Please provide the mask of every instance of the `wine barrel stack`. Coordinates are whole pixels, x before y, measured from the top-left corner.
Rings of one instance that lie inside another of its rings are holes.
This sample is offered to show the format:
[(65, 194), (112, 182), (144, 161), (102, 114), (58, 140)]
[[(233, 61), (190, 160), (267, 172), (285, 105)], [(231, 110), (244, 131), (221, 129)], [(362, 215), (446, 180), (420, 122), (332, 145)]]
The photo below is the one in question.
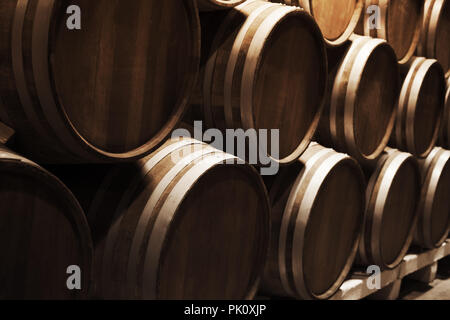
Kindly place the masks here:
[(432, 250), (440, 247), (449, 236), (450, 216), (450, 0), (0, 0), (0, 299), (209, 300), (253, 299), (258, 296), (297, 299), (327, 300), (334, 297), (351, 272), (374, 264), (387, 271), (398, 267), (409, 250)]

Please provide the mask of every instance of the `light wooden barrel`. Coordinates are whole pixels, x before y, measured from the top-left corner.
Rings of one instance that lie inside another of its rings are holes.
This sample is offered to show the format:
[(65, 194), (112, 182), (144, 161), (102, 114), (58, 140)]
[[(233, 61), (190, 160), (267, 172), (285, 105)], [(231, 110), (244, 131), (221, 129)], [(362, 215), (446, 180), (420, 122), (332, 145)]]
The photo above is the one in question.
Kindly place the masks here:
[[(17, 131), (18, 144), (22, 153), (37, 161), (54, 163), (101, 162), (138, 159), (156, 149), (173, 129), (181, 117), (197, 78), (200, 52), (200, 30), (198, 14), (194, 0), (120, 0), (116, 1), (104, 0), (36, 0), (3, 0), (0, 15), (0, 95), (3, 102), (0, 106), (0, 120)], [(69, 30), (66, 24), (72, 20), (66, 11), (70, 5), (77, 5), (81, 11), (81, 30)]]
[(354, 37), (348, 50), (339, 53), (344, 56), (339, 60), (333, 56), (333, 60), (339, 61), (337, 69), (332, 76), (333, 81), (328, 90), (327, 106), (321, 119), (317, 137), (320, 143), (339, 151), (348, 153), (359, 161), (363, 161), (376, 159), (383, 151), (388, 142), (394, 126), (396, 105), (400, 85), (398, 80), (399, 74), (395, 53), (385, 40), (379, 39), (372, 39), (368, 37)]
[(445, 80), (442, 68), (436, 60), (423, 58), (414, 58), (411, 63), (404, 66), (401, 71), (404, 80), (398, 102), (396, 121), (394, 132), (391, 141), (393, 146), (421, 158), (426, 157), (434, 147), (439, 136), (444, 108), (445, 98)]
[[(91, 275), (93, 248), (88, 224), (83, 211), (73, 195), (57, 178), (36, 164), (14, 153), (0, 145), (0, 255), (1, 259), (0, 268), (0, 299), (81, 299), (88, 298), (91, 287)], [(72, 280), (68, 281), (73, 272), (67, 273), (69, 266), (79, 266), (81, 290), (69, 290), (66, 283), (75, 284)]]
[(60, 168), (58, 172), (72, 189), (86, 209), (93, 230), (95, 251), (96, 297), (110, 299), (237, 299), (252, 298), (262, 271), (268, 248), (270, 225), (268, 195), (261, 178), (251, 165), (235, 163), (236, 158), (193, 139), (183, 139), (178, 141), (170, 140), (148, 157), (137, 164), (122, 165), (111, 168), (81, 166), (80, 170)]
[[(365, 0), (365, 11), (362, 23), (357, 29), (358, 33), (364, 35), (387, 40), (394, 50), (400, 64), (408, 62), (415, 52), (420, 40), (421, 28), (424, 12), (423, 8), (424, 0)], [(374, 19), (376, 11), (370, 10), (370, 6), (378, 6), (380, 15), (378, 19), (379, 23), (377, 27)]]
[(327, 299), (337, 291), (347, 275), (355, 257), (362, 226), (365, 202), (364, 197), (365, 181), (359, 165), (348, 156), (315, 144), (306, 150), (298, 162), (289, 167), (282, 169), (270, 188), (270, 196), (272, 208), (272, 235), (268, 258), (261, 288), (264, 293), (308, 299)]
[(339, 46), (349, 39), (356, 27), (363, 11), (364, 4), (364, 0), (279, 0), (272, 0), (272, 2), (280, 2), (288, 5), (299, 6), (303, 8), (313, 16), (318, 24), (324, 36), (326, 42), (328, 46)]
[(436, 147), (426, 159), (420, 161), (423, 185), (419, 205), (419, 220), (414, 239), (414, 243), (422, 247), (429, 248), (433, 248), (438, 247), (446, 240), (450, 225), (450, 151)]
[(417, 51), (418, 55), (436, 59), (440, 62), (448, 77), (450, 74), (450, 45), (449, 41), (450, 37), (450, 2), (445, 0), (425, 0), (425, 10), (422, 28), (421, 39)]
[(228, 9), (236, 6), (246, 1), (247, 0), (197, 0), (198, 4), (199, 10), (204, 11), (208, 11), (224, 9)]
[(440, 145), (445, 148), (450, 150), (450, 77), (448, 78), (447, 79), (447, 88), (445, 100), (445, 104), (442, 125), (442, 129), (440, 139)]
[(261, 1), (247, 1), (230, 12), (221, 25), (213, 42), (205, 69), (203, 92), (204, 112), (207, 125), (214, 128), (225, 129), (279, 129), (279, 156), (266, 152), (276, 161), (284, 164), (294, 162), (307, 147), (316, 129), (322, 109), (326, 86), (327, 72), (325, 44), (319, 28), (310, 15), (299, 8)]
[(366, 193), (366, 201), (367, 205), (365, 215), (364, 230), (359, 247), (357, 263), (364, 265), (377, 265), (381, 268), (394, 268), (401, 262), (411, 243), (418, 218), (417, 206), (421, 188), (420, 173), (417, 162), (412, 155), (391, 149), (380, 157), (370, 178)]

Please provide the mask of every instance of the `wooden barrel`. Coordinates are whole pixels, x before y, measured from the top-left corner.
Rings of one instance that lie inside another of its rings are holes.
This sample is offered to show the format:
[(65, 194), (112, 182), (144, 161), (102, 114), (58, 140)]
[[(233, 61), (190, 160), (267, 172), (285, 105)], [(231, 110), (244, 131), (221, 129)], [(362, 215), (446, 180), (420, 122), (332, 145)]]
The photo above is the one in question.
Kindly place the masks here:
[(450, 225), (450, 151), (436, 147), (426, 159), (420, 161), (423, 186), (419, 204), (419, 220), (414, 239), (414, 243), (422, 247), (429, 248), (433, 248), (438, 247), (446, 240)]
[(326, 42), (328, 46), (340, 46), (351, 36), (355, 29), (362, 13), (363, 12), (364, 0), (289, 0), (272, 0), (272, 2), (280, 2), (288, 5), (299, 6), (303, 8), (313, 16), (318, 24), (324, 36)]
[(235, 163), (236, 158), (193, 139), (183, 139), (178, 141), (170, 140), (147, 158), (138, 163), (107, 168), (101, 167), (60, 168), (58, 173), (74, 191), (88, 215), (93, 230), (95, 251), (96, 294), (99, 298), (116, 299), (239, 299), (250, 298), (254, 295), (267, 253), (270, 225), (268, 196), (261, 178), (251, 165)]
[(348, 153), (359, 161), (374, 160), (381, 154), (388, 142), (394, 126), (396, 103), (400, 86), (398, 82), (398, 66), (394, 52), (387, 42), (381, 39), (372, 39), (368, 37), (353, 37), (351, 45), (343, 53), (342, 59), (332, 58), (339, 62), (333, 82), (328, 91), (327, 105), (321, 120), (317, 137), (320, 143), (339, 151)]
[(310, 15), (297, 7), (274, 4), (263, 1), (247, 1), (230, 12), (221, 25), (213, 42), (205, 69), (203, 93), (205, 119), (209, 127), (224, 129), (279, 129), (279, 156), (268, 151), (268, 156), (272, 156), (273, 160), (283, 164), (295, 161), (307, 147), (316, 129), (321, 114), (326, 87), (327, 73), (325, 44), (319, 28)]
[(436, 59), (440, 62), (448, 77), (450, 74), (450, 46), (449, 42), (450, 36), (450, 2), (445, 0), (425, 0), (425, 10), (422, 27), (421, 40), (418, 47), (418, 55)]
[(356, 254), (361, 231), (365, 204), (364, 197), (365, 181), (358, 163), (348, 156), (315, 144), (306, 150), (298, 162), (291, 166), (282, 169), (270, 188), (270, 196), (272, 208), (272, 237), (261, 290), (265, 293), (308, 299), (327, 299), (337, 291), (349, 272)]
[(377, 264), (381, 268), (394, 268), (401, 262), (413, 239), (414, 230), (416, 226), (418, 217), (417, 205), (421, 190), (420, 173), (417, 162), (412, 155), (392, 149), (381, 156), (369, 180), (366, 195), (366, 210), (363, 235), (360, 242), (357, 263), (365, 265)]
[(198, 2), (199, 9), (202, 11), (209, 11), (223, 9), (228, 9), (236, 6), (246, 1), (247, 0), (197, 0)]
[[(136, 159), (153, 151), (172, 130), (182, 115), (197, 78), (200, 50), (200, 31), (198, 14), (194, 0), (120, 0), (116, 1), (104, 0), (39, 0), (35, 1), (3, 0), (0, 15), (0, 93), (3, 103), (0, 107), (0, 120), (16, 130), (20, 150), (40, 162), (99, 162)], [(75, 27), (78, 10), (76, 6), (81, 10), (81, 29), (68, 29)]]
[[(36, 164), (14, 153), (0, 145), (0, 250), (1, 254), (0, 273), (0, 299), (83, 299), (88, 297), (90, 289), (93, 247), (88, 224), (83, 211), (73, 195), (57, 178)], [(79, 289), (70, 290), (72, 285), (80, 285)], [(73, 271), (70, 266), (79, 266), (78, 271)], [(72, 275), (76, 277), (80, 275), (78, 283), (75, 278), (69, 279)]]
[[(362, 22), (363, 26), (361, 26), (357, 29), (359, 33), (364, 35), (387, 40), (394, 50), (400, 64), (408, 62), (415, 52), (420, 40), (421, 28), (423, 16), (423, 6), (424, 0), (365, 0), (365, 14)], [(378, 6), (379, 10), (375, 11), (371, 10), (370, 6)], [(378, 26), (375, 20), (375, 14), (379, 13)]]
[(391, 144), (397, 148), (410, 153), (418, 157), (426, 157), (434, 147), (437, 141), (439, 135), (445, 100), (445, 80), (442, 68), (436, 60), (423, 58), (414, 58), (411, 63), (404, 66), (401, 71), (404, 80), (398, 103), (395, 129), (392, 137)]
[(446, 149), (450, 149), (450, 77), (448, 78), (447, 79), (447, 90), (445, 99), (445, 103), (442, 128), (440, 140), (440, 145)]

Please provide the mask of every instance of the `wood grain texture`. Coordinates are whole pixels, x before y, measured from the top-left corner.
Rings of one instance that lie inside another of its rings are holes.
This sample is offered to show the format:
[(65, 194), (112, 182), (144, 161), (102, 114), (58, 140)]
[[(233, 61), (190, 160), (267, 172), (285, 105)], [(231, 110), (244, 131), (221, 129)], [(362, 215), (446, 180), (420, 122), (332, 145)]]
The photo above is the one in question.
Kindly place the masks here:
[[(270, 224), (268, 196), (261, 179), (254, 168), (249, 165), (236, 163), (236, 158), (193, 139), (183, 139), (179, 141), (169, 141), (148, 157), (137, 164), (128, 164), (109, 168), (82, 166), (78, 169), (54, 168), (58, 174), (74, 191), (87, 213), (93, 230), (95, 250), (96, 297), (111, 299), (239, 299), (252, 298), (262, 271), (268, 247)], [(227, 159), (235, 163), (224, 164)]]
[[(73, 195), (58, 179), (36, 164), (14, 153), (0, 145), (0, 299), (56, 299), (61, 300), (70, 299), (83, 299), (89, 297), (91, 287), (93, 247), (88, 224), (83, 211)], [(80, 266), (81, 273), (81, 290), (69, 290), (66, 284), (68, 277), (67, 268), (72, 265)]]
[(245, 2), (247, 0), (197, 0), (199, 9), (201, 11), (209, 11), (218, 10), (229, 9)]
[(261, 291), (271, 294), (308, 299), (327, 299), (337, 291), (347, 275), (355, 257), (363, 221), (365, 184), (363, 174), (356, 161), (345, 155), (323, 147), (314, 143), (295, 164), (283, 169), (272, 184), (269, 192), (272, 206), (272, 237)]
[(364, 0), (272, 0), (272, 2), (277, 2), (295, 6), (300, 6), (308, 12), (314, 17), (320, 28), (326, 41), (327, 45), (332, 47), (341, 45), (346, 41), (347, 41), (354, 31), (363, 11), (364, 4)]
[(450, 36), (450, 2), (445, 0), (425, 0), (424, 13), (421, 36), (420, 42), (417, 49), (418, 55), (430, 58), (437, 59), (441, 64), (448, 78), (450, 74), (450, 46), (449, 42)]
[(448, 78), (447, 79), (447, 89), (445, 99), (445, 105), (444, 109), (441, 134), (440, 138), (440, 142), (439, 144), (443, 147), (447, 149), (450, 149), (450, 77)]
[(420, 161), (420, 166), (422, 177), (422, 191), (419, 204), (419, 222), (414, 239), (414, 243), (425, 248), (438, 248), (446, 240), (450, 225), (450, 151), (436, 147), (433, 150), (426, 159)]
[(410, 63), (406, 64), (401, 68), (401, 72), (403, 79), (403, 83), (398, 102), (395, 130), (391, 140), (391, 145), (397, 148), (410, 153), (418, 157), (423, 158), (427, 156), (435, 146), (439, 135), (444, 108), (445, 98), (445, 82), (444, 73), (439, 63), (435, 59), (417, 58), (413, 58)]
[(323, 105), (327, 78), (325, 45), (319, 29), (310, 15), (298, 8), (261, 1), (247, 1), (228, 14), (218, 31), (212, 45), (205, 68), (203, 83), (204, 111), (206, 122), (209, 127), (224, 129), (280, 129), (280, 157), (273, 155), (274, 160), (283, 164), (295, 161), (306, 148), (316, 129)]
[[(408, 62), (414, 54), (419, 43), (421, 32), (421, 27), (424, 14), (424, 0), (365, 0), (365, 6), (363, 19), (360, 23), (364, 24), (356, 29), (363, 35), (384, 39), (393, 47), (400, 64)], [(377, 5), (380, 9), (379, 28), (370, 28), (374, 22), (371, 17), (375, 12), (366, 10), (373, 5)]]
[[(16, 129), (20, 150), (40, 162), (101, 162), (137, 159), (149, 153), (160, 145), (181, 118), (197, 78), (200, 50), (200, 30), (198, 14), (194, 0), (138, 0), (134, 1), (116, 0), (91, 1), (87, 0), (4, 0), (0, 11), (0, 68), (2, 76), (0, 87), (3, 102), (0, 114), (2, 121)], [(66, 26), (68, 5), (78, 5), (82, 13), (82, 30), (69, 30)]]
[(384, 269), (393, 269), (401, 262), (412, 241), (418, 218), (418, 213), (417, 209), (421, 186), (420, 173), (417, 162), (410, 154), (393, 149), (389, 149), (381, 157), (371, 175), (366, 192), (366, 208), (363, 234), (360, 242), (357, 260), (358, 265), (377, 265)]
[(317, 136), (319, 142), (338, 151), (348, 153), (361, 162), (376, 159), (382, 153), (388, 142), (394, 126), (396, 103), (400, 86), (398, 79), (399, 75), (395, 54), (390, 46), (383, 39), (372, 39), (368, 37), (353, 37), (351, 45), (345, 46), (343, 52), (337, 52), (341, 57), (334, 57), (333, 61), (337, 62), (337, 67), (332, 67), (330, 75), (332, 85), (328, 89), (327, 104), (319, 128)]

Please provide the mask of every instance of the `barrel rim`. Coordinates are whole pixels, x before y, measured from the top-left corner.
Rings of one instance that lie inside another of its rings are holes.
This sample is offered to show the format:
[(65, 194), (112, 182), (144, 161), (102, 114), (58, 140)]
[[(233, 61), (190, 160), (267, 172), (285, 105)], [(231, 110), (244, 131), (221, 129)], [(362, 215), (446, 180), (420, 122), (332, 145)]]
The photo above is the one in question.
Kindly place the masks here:
[[(309, 288), (303, 272), (303, 260), (298, 263), (299, 270), (294, 270), (294, 256), (301, 256), (301, 254), (293, 254), (292, 259), (292, 264), (288, 267), (285, 263), (283, 268), (280, 267), (280, 261), (285, 261), (286, 257), (285, 252), (288, 250), (293, 252), (298, 250), (303, 251), (304, 234), (308, 225), (296, 223), (301, 219), (307, 221), (318, 203), (317, 199), (312, 200), (310, 210), (300, 212), (300, 206), (296, 211), (294, 203), (298, 196), (298, 188), (301, 186), (306, 173), (306, 167), (303, 167), (300, 171), (290, 190), (288, 198), (282, 214), (282, 221), (286, 221), (286, 216), (289, 215), (287, 223), (281, 223), (278, 239), (279, 246), (276, 249), (277, 254), (276, 258), (283, 290), (293, 295), (310, 299), (326, 299), (335, 294), (349, 272), (355, 258), (360, 238), (362, 223), (364, 216), (365, 199), (362, 191), (361, 198), (360, 227), (356, 235), (349, 255), (344, 266), (333, 284), (326, 292), (319, 294), (315, 294)], [(317, 193), (321, 192), (325, 186), (324, 182), (333, 174), (335, 168), (339, 166), (349, 166), (354, 168), (355, 175), (363, 190), (365, 186), (365, 179), (362, 170), (355, 160), (347, 155), (340, 153), (328, 148), (323, 148), (318, 151), (317, 156), (312, 159), (327, 159), (330, 157), (335, 157), (330, 168), (329, 166), (321, 182)], [(283, 279), (287, 277), (282, 275), (285, 271), (289, 269), (298, 274), (300, 278), (291, 289), (291, 284), (287, 288)], [(286, 245), (287, 238), (292, 232), (292, 247)], [(295, 246), (295, 239), (301, 240)], [(295, 225), (291, 227), (289, 223), (293, 221)], [(313, 176), (317, 174), (317, 172), (313, 172)], [(301, 206), (302, 202), (297, 205)], [(285, 241), (281, 240), (286, 237)]]
[[(390, 5), (391, 0), (366, 0), (366, 7), (369, 5), (378, 5), (381, 9), (381, 14), (382, 16), (380, 20), (381, 25), (381, 29), (374, 29), (372, 34), (368, 24), (368, 14), (366, 11), (364, 14), (364, 35), (383, 39), (389, 42), (388, 36), (389, 24), (390, 9), (391, 9)], [(424, 18), (424, 7), (425, 6), (421, 5), (420, 13), (418, 18), (418, 22), (415, 27), (413, 36), (412, 40), (408, 49), (403, 57), (398, 57), (396, 53), (395, 54), (397, 58), (398, 64), (402, 65), (408, 63), (414, 55), (420, 42), (422, 31), (422, 22)]]
[[(438, 72), (439, 76), (443, 81), (441, 81), (441, 87), (443, 91), (444, 100), (440, 101), (439, 110), (439, 114), (436, 123), (434, 127), (432, 138), (429, 145), (424, 152), (418, 155), (419, 158), (423, 158), (427, 156), (431, 152), (435, 146), (438, 140), (440, 132), (442, 121), (443, 123), (443, 115), (446, 101), (445, 98), (445, 76), (444, 71), (440, 63), (434, 59), (430, 60), (434, 60), (428, 67), (425, 76), (427, 76), (432, 70), (436, 70)], [(423, 81), (420, 88), (419, 96), (421, 95), (423, 88)], [(424, 59), (424, 64), (427, 60), (431, 59)], [(415, 150), (417, 147), (415, 141)], [(423, 63), (420, 67), (423, 67)]]
[(83, 149), (104, 161), (113, 160), (117, 161), (134, 160), (147, 155), (162, 145), (165, 141), (165, 139), (176, 126), (182, 118), (188, 108), (189, 100), (197, 81), (200, 64), (200, 44), (201, 30), (199, 16), (196, 1), (190, 0), (182, 0), (184, 4), (188, 23), (191, 25), (191, 33), (192, 39), (190, 56), (192, 60), (187, 73), (188, 76), (184, 79), (183, 90), (185, 94), (181, 95), (174, 107), (171, 115), (169, 119), (161, 129), (148, 141), (137, 148), (126, 152), (110, 152), (103, 150), (87, 140), (77, 129), (70, 119), (58, 94), (57, 88), (53, 71), (55, 67), (54, 62), (51, 56), (54, 51), (56, 44), (54, 40), (58, 30), (55, 17), (59, 15), (59, 9), (57, 4), (53, 3), (51, 16), (53, 17), (49, 27), (49, 37), (47, 45), (48, 66), (49, 70), (51, 90), (59, 113), (67, 128), (75, 139), (82, 144)]
[(42, 189), (44, 184), (51, 190), (58, 194), (58, 200), (62, 201), (70, 211), (65, 209), (62, 213), (70, 224), (73, 231), (80, 241), (79, 246), (80, 256), (83, 262), (82, 271), (85, 275), (83, 278), (83, 288), (87, 285), (86, 290), (75, 292), (76, 297), (89, 297), (94, 288), (93, 283), (94, 272), (93, 271), (93, 262), (94, 248), (89, 225), (87, 219), (81, 206), (78, 201), (66, 185), (61, 182), (61, 180), (37, 164), (1, 146), (0, 147), (0, 171), (12, 172), (29, 175), (30, 177), (37, 176), (42, 178)]
[[(304, 10), (298, 7), (292, 7), (292, 9), (280, 18), (270, 32), (268, 36), (256, 58), (257, 60), (253, 76), (254, 80), (261, 69), (263, 57), (273, 35), (277, 32), (279, 27), (284, 21), (292, 16), (298, 16), (303, 18), (302, 22), (310, 29), (317, 46), (317, 47), (321, 52), (322, 59), (321, 64), (322, 69), (320, 73), (322, 79), (320, 80), (319, 87), (321, 87), (321, 93), (318, 105), (312, 121), (309, 128), (304, 136), (300, 141), (296, 149), (289, 155), (281, 159), (276, 159), (270, 155), (267, 156), (272, 160), (282, 165), (290, 164), (298, 159), (308, 147), (318, 127), (321, 116), (325, 105), (326, 95), (328, 84), (328, 68), (326, 47), (322, 32), (312, 16)], [(247, 115), (247, 117), (243, 119), (243, 126), (247, 129), (256, 127), (255, 126), (253, 115)], [(256, 91), (257, 81), (252, 81), (252, 95)]]
[[(398, 65), (394, 50), (385, 40), (372, 38), (364, 36), (356, 38), (349, 50), (353, 48), (357, 49), (356, 45), (360, 42), (365, 43), (355, 53), (354, 59), (344, 60), (340, 67), (337, 75), (334, 86), (338, 91), (339, 83), (343, 83), (343, 80), (348, 78), (345, 89), (341, 89), (343, 92), (333, 92), (332, 98), (341, 94), (345, 94), (344, 109), (347, 118), (355, 113), (356, 107), (360, 102), (360, 91), (362, 90), (361, 81), (365, 75), (366, 68), (366, 64), (373, 56), (377, 51), (384, 50), (392, 57), (393, 67), (398, 71)], [(391, 110), (391, 114), (386, 126), (386, 130), (383, 130), (384, 135), (380, 141), (378, 147), (372, 153), (367, 154), (359, 150), (357, 141), (358, 139), (358, 132), (350, 132), (353, 136), (352, 139), (349, 139), (349, 128), (345, 129), (345, 144), (351, 151), (352, 156), (363, 162), (373, 160), (380, 156), (388, 144), (391, 136), (394, 129), (396, 116), (396, 105), (395, 101), (400, 88), (400, 84), (397, 78), (394, 82), (396, 87)], [(363, 66), (359, 67), (352, 62), (362, 58), (360, 55), (366, 45), (371, 45), (373, 47), (367, 57), (365, 57)], [(350, 117), (353, 128), (355, 129), (356, 117)], [(356, 75), (358, 77), (352, 80), (351, 75)], [(349, 71), (347, 75), (344, 73), (346, 67)]]
[[(268, 193), (260, 175), (259, 175), (254, 167), (247, 164), (239, 164), (235, 165), (231, 165), (236, 169), (241, 170), (256, 183), (248, 183), (253, 188), (257, 187), (259, 196), (265, 198), (264, 205), (265, 209), (264, 216), (264, 222), (261, 218), (261, 226), (266, 229), (266, 234), (270, 235), (271, 228), (270, 213), (270, 205), (268, 201)], [(254, 277), (249, 283), (248, 289), (246, 291), (246, 296), (242, 299), (249, 300), (253, 299), (257, 291), (258, 286), (264, 270), (264, 264), (268, 250), (269, 244), (269, 238), (267, 237), (264, 242), (263, 246), (259, 248), (262, 254), (260, 255), (259, 260), (253, 263), (254, 267), (260, 271), (252, 273), (251, 277)], [(193, 192), (195, 188), (191, 188), (185, 193), (179, 205), (173, 214), (167, 229), (163, 243), (161, 247), (159, 262), (156, 272), (160, 275), (161, 269), (161, 264), (164, 260), (167, 253), (167, 245), (173, 231), (179, 222), (180, 217), (179, 212), (181, 205), (189, 196)], [(230, 165), (222, 162), (214, 165), (200, 175), (196, 181), (196, 183), (213, 170)], [(156, 287), (159, 288), (160, 281), (158, 276)], [(260, 211), (258, 214), (263, 215)]]
[[(419, 231), (422, 236), (420, 238), (422, 239), (420, 244), (425, 246), (428, 248), (438, 248), (447, 238), (448, 233), (450, 229), (450, 215), (447, 220), (448, 226), (436, 243), (432, 241), (431, 226), (430, 225), (434, 208), (435, 200), (434, 191), (433, 196), (429, 203), (426, 194), (432, 189), (437, 190), (441, 182), (442, 182), (441, 175), (445, 170), (450, 171), (450, 151), (439, 147), (436, 147), (432, 150), (436, 152), (430, 154), (428, 161), (423, 161), (421, 170), (426, 172), (424, 179), (420, 198), (419, 209), (420, 221), (422, 222), (418, 227), (422, 227)], [(434, 174), (436, 174), (436, 169), (440, 169), (440, 174), (437, 180), (433, 182), (432, 179)], [(441, 168), (437, 167), (439, 161), (443, 161)]]
[[(364, 0), (356, 0), (356, 4), (355, 9), (351, 18), (349, 21), (345, 30), (340, 36), (335, 39), (329, 39), (324, 37), (325, 42), (328, 47), (337, 47), (343, 44), (351, 37), (355, 30), (363, 13), (364, 5)], [(314, 17), (314, 11), (310, 2), (312, 0), (307, 0), (308, 8), (304, 8)]]
[[(353, 265), (358, 250), (364, 217), (365, 199), (363, 191), (366, 185), (363, 172), (357, 161), (350, 157), (345, 155), (345, 157), (336, 163), (323, 180), (317, 194), (323, 191), (326, 182), (335, 169), (342, 166), (348, 166), (352, 169), (359, 184), (361, 188), (361, 196), (360, 200), (361, 208), (359, 216), (359, 228), (358, 228), (351, 247), (350, 253), (341, 271), (332, 286), (325, 292), (321, 294), (311, 294), (316, 299), (327, 299), (334, 295), (339, 289), (342, 284), (345, 280)], [(308, 220), (310, 214), (314, 211), (319, 201), (316, 197), (311, 207), (311, 209), (308, 213)], [(304, 283), (309, 293), (312, 293), (308, 286), (306, 279)], [(308, 228), (307, 224), (304, 231)]]
[[(365, 251), (366, 256), (370, 252), (371, 260), (376, 263), (383, 266), (388, 269), (392, 269), (400, 264), (408, 250), (413, 240), (415, 229), (419, 218), (418, 201), (416, 202), (411, 219), (411, 223), (403, 244), (398, 255), (393, 261), (389, 262), (384, 261), (380, 242), (381, 236), (380, 234), (383, 222), (383, 214), (381, 217), (376, 215), (376, 201), (380, 187), (377, 188), (378, 181), (384, 178), (383, 172), (385, 173), (397, 157), (404, 157), (398, 167), (394, 175), (389, 183), (389, 189), (386, 193), (388, 197), (394, 181), (401, 169), (408, 165), (412, 166), (416, 172), (416, 186), (418, 186), (415, 199), (419, 199), (421, 190), (420, 186), (422, 185), (420, 175), (420, 170), (416, 159), (411, 154), (396, 150), (394, 152), (386, 156), (386, 159), (382, 160), (377, 167), (374, 175), (372, 175), (371, 180), (374, 179), (373, 190), (368, 199), (366, 213), (366, 219), (369, 223), (366, 230), (370, 230), (370, 239), (367, 238)], [(378, 220), (378, 224), (378, 228), (374, 228), (374, 220)], [(383, 203), (383, 212), (385, 209)], [(368, 253), (367, 249), (371, 249)]]

